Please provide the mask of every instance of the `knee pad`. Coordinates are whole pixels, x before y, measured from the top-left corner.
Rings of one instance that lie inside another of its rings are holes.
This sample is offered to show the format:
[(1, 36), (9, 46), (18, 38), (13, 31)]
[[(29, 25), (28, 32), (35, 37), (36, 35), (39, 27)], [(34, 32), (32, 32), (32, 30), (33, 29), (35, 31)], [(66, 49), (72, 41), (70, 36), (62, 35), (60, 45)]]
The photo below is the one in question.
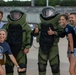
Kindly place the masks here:
[(52, 72), (54, 73), (58, 73), (60, 71), (59, 64), (53, 64), (55, 65), (51, 65)]
[(43, 72), (46, 71), (46, 66), (47, 64), (38, 63), (38, 68), (39, 72)]
[(5, 64), (6, 73), (13, 73), (13, 66), (8, 65), (10, 64)]
[[(23, 64), (18, 65), (21, 67), (19, 68), (26, 68), (26, 66), (27, 65)], [(26, 70), (22, 72), (18, 72), (21, 73), (25, 73), (26, 71)]]

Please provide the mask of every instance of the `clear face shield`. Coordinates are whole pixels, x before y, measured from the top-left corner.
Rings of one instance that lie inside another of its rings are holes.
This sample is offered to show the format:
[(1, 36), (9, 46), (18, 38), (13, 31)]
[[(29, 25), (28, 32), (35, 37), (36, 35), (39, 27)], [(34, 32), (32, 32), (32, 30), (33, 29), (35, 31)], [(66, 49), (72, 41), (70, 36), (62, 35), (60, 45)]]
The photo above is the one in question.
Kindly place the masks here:
[(16, 12), (12, 12), (11, 11), (10, 16), (11, 19), (16, 21), (17, 20), (21, 18), (22, 16), (23, 15), (19, 12), (18, 12), (14, 11)]
[(51, 17), (55, 15), (56, 13), (55, 14), (55, 9), (47, 8), (45, 9), (43, 9), (42, 12), (42, 16), (45, 18)]

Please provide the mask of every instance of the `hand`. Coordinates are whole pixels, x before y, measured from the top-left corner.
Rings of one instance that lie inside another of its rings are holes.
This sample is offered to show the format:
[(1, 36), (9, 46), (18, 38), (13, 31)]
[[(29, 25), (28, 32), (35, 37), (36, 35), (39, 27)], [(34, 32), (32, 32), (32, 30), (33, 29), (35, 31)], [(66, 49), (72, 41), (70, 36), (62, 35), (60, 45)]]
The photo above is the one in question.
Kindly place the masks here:
[(24, 54), (27, 54), (29, 51), (30, 50), (25, 48), (24, 50)]
[(49, 26), (48, 35), (54, 35), (54, 31), (52, 31), (52, 30)]
[(36, 25), (35, 29), (35, 33), (38, 33), (39, 32), (38, 25)]
[(26, 71), (26, 68), (18, 68), (18, 72), (21, 72)]

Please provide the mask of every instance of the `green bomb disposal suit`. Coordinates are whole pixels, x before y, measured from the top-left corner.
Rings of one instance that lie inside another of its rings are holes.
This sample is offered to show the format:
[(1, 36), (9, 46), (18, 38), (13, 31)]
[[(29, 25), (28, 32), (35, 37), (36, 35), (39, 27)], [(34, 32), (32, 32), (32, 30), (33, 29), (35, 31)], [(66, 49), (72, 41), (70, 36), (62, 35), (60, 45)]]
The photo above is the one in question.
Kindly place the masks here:
[[(8, 20), (8, 23), (5, 25), (4, 25), (3, 29), (4, 27), (7, 31), (8, 33), (6, 42), (7, 41), (9, 43), (11, 50), (16, 59), (18, 63), (21, 68), (27, 68), (27, 56), (28, 55), (24, 54), (24, 50), (25, 48), (28, 49), (32, 46), (30, 45), (31, 39), (31, 30), (30, 26), (26, 23), (26, 16), (22, 11), (16, 10), (14, 10), (9, 13), (11, 14), (7, 16)], [(5, 65), (6, 71), (6, 75), (13, 75), (13, 69), (14, 65), (8, 56), (7, 54), (6, 56), (6, 65), (5, 63), (6, 67)], [(26, 72), (20, 72), (19, 75), (26, 75)]]
[[(64, 29), (60, 26), (58, 22), (59, 22), (59, 20), (60, 14), (56, 12), (55, 8), (51, 7), (46, 7), (44, 8), (43, 9), (41, 15), (40, 13), (40, 17), (41, 23), (38, 25), (39, 29), (39, 33), (34, 33), (34, 36), (37, 36), (37, 42), (39, 42), (40, 48), (39, 46), (38, 59), (38, 65), (39, 75), (46, 75), (46, 71), (47, 61), (49, 61), (50, 66), (52, 70), (52, 74), (55, 75), (60, 75), (60, 67), (59, 54), (59, 50), (58, 45), (59, 39), (60, 37), (64, 37), (65, 36)], [(48, 35), (48, 33), (47, 33), (49, 29), (50, 28), (56, 33), (53, 35)]]

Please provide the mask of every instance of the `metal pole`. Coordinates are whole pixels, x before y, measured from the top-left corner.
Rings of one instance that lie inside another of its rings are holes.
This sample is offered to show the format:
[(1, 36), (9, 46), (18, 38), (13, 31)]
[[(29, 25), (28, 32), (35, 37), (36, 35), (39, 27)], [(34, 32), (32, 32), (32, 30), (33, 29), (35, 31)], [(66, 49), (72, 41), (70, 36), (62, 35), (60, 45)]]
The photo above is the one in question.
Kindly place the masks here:
[(45, 6), (49, 6), (49, 4), (48, 0), (46, 0), (47, 5)]
[(35, 6), (35, 0), (31, 0), (31, 6)]

